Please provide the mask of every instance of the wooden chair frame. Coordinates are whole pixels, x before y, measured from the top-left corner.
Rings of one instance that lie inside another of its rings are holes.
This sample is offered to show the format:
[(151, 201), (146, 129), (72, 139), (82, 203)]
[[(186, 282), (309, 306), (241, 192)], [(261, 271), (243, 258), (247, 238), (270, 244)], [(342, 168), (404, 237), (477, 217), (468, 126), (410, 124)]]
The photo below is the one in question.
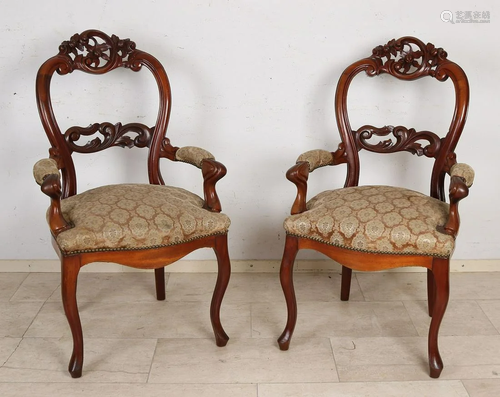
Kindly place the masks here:
[[(308, 175), (316, 168), (325, 165), (347, 164), (347, 175), (344, 187), (358, 186), (360, 167), (358, 152), (362, 149), (377, 153), (390, 153), (405, 151), (434, 159), (430, 188), (430, 197), (445, 201), (444, 186), (445, 174), (450, 175), (449, 198), (450, 202), (448, 222), (443, 226), (442, 232), (455, 237), (459, 229), (458, 202), (468, 195), (469, 187), (462, 175), (456, 175), (451, 171), (456, 162), (455, 148), (465, 124), (469, 99), (469, 89), (467, 77), (459, 66), (447, 59), (447, 53), (441, 48), (437, 48), (432, 44), (426, 44), (413, 37), (403, 37), (375, 48), (371, 56), (354, 63), (345, 69), (338, 82), (335, 99), (335, 113), (342, 141), (336, 151), (327, 154), (328, 162), (313, 164), (300, 160), (287, 171), (287, 178), (297, 186), (297, 195), (290, 214), (299, 214), (307, 210), (306, 201)], [(347, 95), (352, 78), (364, 71), (369, 76), (388, 74), (405, 81), (414, 80), (428, 76), (440, 81), (451, 79), (455, 88), (455, 110), (448, 132), (443, 139), (429, 131), (417, 131), (400, 126), (396, 127), (388, 126), (380, 128), (368, 125), (352, 131), (347, 110)], [(314, 249), (342, 264), (341, 301), (349, 300), (352, 270), (365, 271), (385, 270), (405, 266), (421, 266), (427, 268), (428, 310), (432, 319), (429, 331), (428, 346), (430, 377), (438, 378), (443, 368), (443, 364), (438, 347), (438, 332), (449, 298), (449, 258), (412, 255), (362, 252), (334, 246), (303, 237), (287, 234), (280, 273), (280, 278), (287, 306), (288, 314), (286, 326), (278, 341), (281, 350), (287, 350), (295, 327), (297, 316), (297, 306), (293, 283), (293, 265), (299, 249)], [(374, 144), (367, 141), (373, 136), (385, 136), (393, 134), (395, 141), (391, 139)], [(421, 146), (420, 141), (426, 141), (427, 145)]]
[[(81, 377), (83, 362), (83, 336), (76, 298), (77, 280), (80, 269), (90, 262), (112, 262), (140, 269), (155, 269), (156, 296), (158, 300), (165, 300), (165, 282), (164, 267), (176, 261), (195, 250), (206, 247), (214, 249), (218, 262), (218, 276), (211, 303), (210, 315), (217, 346), (225, 346), (229, 338), (222, 327), (220, 319), (220, 307), (230, 276), (230, 263), (227, 245), (227, 233), (200, 238), (174, 245), (145, 249), (102, 250), (71, 254), (63, 253), (56, 241), (57, 235), (73, 226), (64, 219), (61, 212), (61, 200), (77, 194), (76, 173), (72, 157), (72, 153), (94, 153), (113, 146), (149, 148), (148, 171), (150, 184), (165, 185), (159, 167), (160, 158), (189, 162), (201, 169), (203, 177), (204, 209), (215, 212), (221, 212), (221, 205), (215, 188), (216, 182), (226, 174), (225, 166), (209, 156), (205, 158), (181, 160), (177, 154), (179, 148), (171, 145), (166, 135), (171, 109), (171, 90), (167, 74), (158, 60), (148, 53), (138, 50), (134, 42), (128, 39), (123, 40), (114, 35), (110, 36), (97, 30), (88, 30), (62, 43), (58, 54), (45, 62), (38, 71), (36, 82), (36, 95), (38, 108), (42, 123), (51, 145), (49, 152), (51, 158), (56, 162), (62, 176), (62, 181), (58, 172), (48, 172), (41, 183), (41, 190), (51, 199), (48, 217), (54, 247), (61, 260), (62, 301), (73, 337), (73, 350), (68, 369), (73, 378)], [(159, 91), (159, 108), (156, 124), (152, 127), (137, 123), (123, 125), (107, 123), (94, 124), (88, 127), (73, 127), (62, 133), (54, 115), (50, 93), (51, 80), (54, 73), (65, 75), (77, 70), (96, 75), (100, 75), (121, 67), (137, 72), (144, 67), (150, 71), (154, 77)], [(92, 136), (99, 133), (104, 139), (97, 137), (82, 146), (78, 141), (81, 136)], [(135, 138), (129, 137), (135, 133)]]

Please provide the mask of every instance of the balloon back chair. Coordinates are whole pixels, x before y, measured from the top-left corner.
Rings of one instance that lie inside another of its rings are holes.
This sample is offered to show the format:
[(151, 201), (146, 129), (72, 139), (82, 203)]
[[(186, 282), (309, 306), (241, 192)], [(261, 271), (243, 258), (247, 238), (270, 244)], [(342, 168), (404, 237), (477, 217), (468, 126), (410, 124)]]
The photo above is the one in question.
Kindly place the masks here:
[[(61, 261), (62, 301), (73, 339), (73, 350), (69, 365), (69, 372), (73, 378), (81, 377), (83, 362), (83, 337), (76, 296), (78, 275), (82, 266), (94, 262), (111, 262), (142, 269), (155, 269), (156, 296), (158, 300), (165, 300), (164, 267), (197, 249), (205, 247), (214, 249), (218, 262), (218, 275), (211, 303), (210, 315), (217, 346), (225, 346), (228, 338), (220, 322), (220, 307), (230, 276), (230, 264), (227, 246), (227, 236), (230, 220), (222, 211), (215, 187), (216, 182), (226, 174), (226, 168), (207, 151), (193, 146), (179, 147), (172, 146), (166, 134), (171, 108), (171, 89), (166, 72), (158, 60), (148, 53), (138, 50), (133, 41), (108, 35), (96, 30), (88, 30), (59, 45), (59, 53), (45, 62), (39, 69), (36, 80), (36, 98), (41, 121), (50, 142), (49, 157), (36, 163), (34, 167), (34, 176), (42, 191), (51, 198), (47, 216), (53, 245)], [(75, 71), (82, 71), (94, 75), (102, 75), (118, 68), (125, 68), (135, 72), (145, 68), (152, 73), (159, 92), (159, 108), (155, 125), (151, 127), (138, 123), (96, 123), (86, 127), (74, 126), (62, 132), (54, 114), (50, 91), (52, 77), (56, 71), (60, 75), (68, 75)], [(120, 184), (103, 186), (77, 194), (77, 181), (72, 154), (96, 153), (115, 146), (149, 148), (147, 161), (149, 184)], [(204, 199), (184, 189), (165, 185), (159, 167), (161, 158), (193, 164), (202, 171)]]
[[(454, 151), (465, 124), (469, 99), (469, 88), (466, 74), (458, 65), (449, 60), (444, 50), (411, 37), (404, 37), (376, 47), (371, 56), (354, 63), (345, 69), (338, 82), (335, 99), (335, 112), (341, 139), (337, 151), (313, 150), (302, 154), (287, 173), (287, 178), (297, 186), (297, 195), (290, 214), (283, 224), (287, 234), (280, 272), (280, 278), (288, 310), (288, 319), (284, 330), (278, 340), (281, 350), (288, 350), (297, 317), (297, 307), (293, 283), (293, 265), (298, 249), (311, 249), (321, 252), (342, 265), (341, 300), (349, 300), (352, 269), (359, 271), (375, 271), (407, 266), (421, 266), (427, 269), (428, 309), (431, 320), (428, 338), (428, 352), (431, 377), (438, 378), (443, 367), (438, 348), (438, 332), (449, 298), (449, 264), (459, 227), (458, 202), (467, 196), (475, 174), (468, 165), (457, 163)], [(365, 125), (356, 130), (352, 130), (348, 116), (347, 99), (350, 83), (361, 71), (372, 77), (386, 73), (405, 82), (429, 76), (441, 82), (450, 78), (455, 88), (455, 108), (449, 130), (443, 138), (430, 131), (420, 131), (402, 126), (379, 126)], [(434, 163), (430, 180), (430, 196), (400, 187), (386, 186), (358, 186), (360, 168), (359, 153), (362, 149), (377, 153), (393, 153), (403, 151), (433, 159)], [(306, 202), (308, 174), (321, 166), (347, 164), (347, 177), (343, 188), (325, 191)], [(449, 204), (445, 202), (444, 183), (446, 174), (450, 175)], [(393, 135), (387, 141), (375, 138)]]

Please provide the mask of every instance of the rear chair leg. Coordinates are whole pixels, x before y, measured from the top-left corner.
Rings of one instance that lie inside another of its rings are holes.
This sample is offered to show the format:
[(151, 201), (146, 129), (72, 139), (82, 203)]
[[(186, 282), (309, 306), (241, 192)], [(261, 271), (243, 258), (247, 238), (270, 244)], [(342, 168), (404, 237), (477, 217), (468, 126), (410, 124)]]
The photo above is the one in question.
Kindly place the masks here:
[(163, 267), (155, 269), (155, 278), (156, 294), (157, 300), (161, 301), (165, 300), (166, 296), (165, 289), (165, 269), (166, 268)]
[(345, 266), (342, 266), (341, 285), (341, 301), (348, 301), (349, 299), (351, 284), (352, 273), (352, 269)]

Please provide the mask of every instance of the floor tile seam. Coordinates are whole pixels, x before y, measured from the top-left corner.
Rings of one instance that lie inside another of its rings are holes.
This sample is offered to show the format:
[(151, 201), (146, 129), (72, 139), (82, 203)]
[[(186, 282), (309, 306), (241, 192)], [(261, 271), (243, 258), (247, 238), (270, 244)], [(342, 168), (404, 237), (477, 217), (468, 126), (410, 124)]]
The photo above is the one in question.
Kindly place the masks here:
[[(189, 338), (180, 338), (179, 337), (173, 338), (167, 337), (169, 338), (161, 337), (95, 337), (87, 336), (84, 340), (94, 340), (103, 341), (107, 340), (112, 341), (122, 340), (126, 341), (129, 340), (138, 341), (136, 340), (150, 341), (162, 339), (180, 339), (184, 340)], [(59, 336), (27, 336), (20, 338), (23, 340), (43, 339), (58, 340), (68, 340), (72, 341), (71, 333), (67, 335)], [(204, 338), (190, 338), (191, 339), (204, 339)], [(16, 337), (11, 339), (17, 339)], [(209, 339), (210, 338), (205, 338), (205, 339)]]
[(158, 346), (158, 339), (156, 339), (155, 347), (153, 353), (151, 357), (151, 361), (149, 369), (147, 378), (145, 384), (149, 383), (149, 378), (150, 380), (151, 373), (153, 366), (154, 360), (157, 352)]
[[(339, 365), (343, 368), (362, 367), (370, 366), (371, 367), (375, 365), (383, 367), (386, 366), (409, 367), (421, 366), (417, 363), (399, 363), (397, 364), (367, 364), (345, 365)], [(470, 365), (464, 364), (448, 364), (443, 368), (458, 368), (481, 367), (489, 367), (497, 365), (500, 366), (500, 361), (499, 363), (487, 364), (474, 364)], [(496, 379), (500, 380), (500, 377), (496, 376), (497, 377), (484, 377), (480, 378), (476, 377), (470, 378), (463, 377), (459, 378), (439, 378), (439, 380), (465, 380)], [(429, 381), (433, 381), (432, 378), (429, 377)], [(417, 381), (417, 379), (413, 380), (406, 380), (409, 381)]]
[(469, 390), (466, 385), (465, 386), (464, 380), (461, 379), (460, 381), (463, 387), (467, 393), (468, 396), (471, 397), (471, 394)]
[[(362, 303), (367, 304), (382, 303), (386, 304), (389, 303), (410, 302), (414, 302), (413, 300), (403, 300), (399, 299), (389, 300), (374, 300), (370, 301), (358, 300), (353, 300), (349, 299), (348, 301), (343, 301), (339, 299), (341, 298), (334, 298), (331, 300), (317, 300), (311, 299), (303, 300), (297, 299), (297, 302), (307, 302), (330, 303), (339, 303), (345, 305), (347, 305), (351, 303)], [(268, 303), (266, 302), (254, 302), (257, 303)], [(415, 302), (418, 302), (416, 299)]]
[[(61, 285), (61, 280), (59, 280), (58, 284), (56, 286), (52, 291), (48, 297), (45, 301), (44, 303), (45, 303), (54, 295), (57, 290)], [(59, 298), (62, 300), (62, 297)]]
[(486, 317), (490, 323), (497, 332), (499, 335), (500, 333), (500, 327), (496, 327), (493, 323), (492, 321), (479, 302), (481, 300), (475, 300), (476, 304), (477, 304), (481, 311)]
[(10, 302), (11, 300), (17, 292), (21, 287), (22, 285), (26, 280), (30, 274), (31, 273), (26, 273), (25, 277), (23, 279), (19, 284), (18, 286), (12, 294), (7, 301)]
[[(227, 385), (244, 386), (256, 386), (259, 384), (256, 382), (230, 383), (223, 383), (219, 382), (217, 383), (201, 382), (197, 383), (175, 382), (170, 382), (166, 383), (160, 382), (147, 383), (143, 382), (133, 382), (127, 381), (123, 382), (101, 381), (96, 382), (96, 381), (87, 382), (70, 379), (68, 374), (68, 380), (66, 381), (60, 380), (37, 382), (16, 381), (14, 380), (10, 382), (0, 381), (0, 385), (3, 384), (7, 385), (13, 383), (17, 384), (34, 385), (44, 384), (73, 385), (79, 385), (77, 386), (88, 385), (96, 386), (105, 385), (128, 385), (132, 386), (137, 385), (151, 385), (149, 386), (163, 384), (183, 386), (187, 385), (190, 386), (219, 385), (223, 386)], [(94, 372), (98, 371), (85, 371), (83, 376), (85, 376), (85, 373)]]
[[(417, 326), (409, 311), (407, 305), (405, 301), (401, 301), (411, 322), (412, 325), (416, 333), (416, 335), (420, 337), (421, 336), (419, 333)], [(409, 301), (412, 302), (414, 301)]]
[(13, 339), (19, 339), (14, 350), (12, 352), (7, 358), (0, 366), (0, 368), (4, 368), (5, 365), (16, 352), (18, 349), (20, 345), (23, 340), (23, 338), (10, 338)]
[(254, 309), (254, 304), (252, 303), (250, 303), (250, 336), (251, 338), (255, 338), (254, 335), (253, 323)]
[(46, 301), (42, 303), (36, 313), (33, 317), (29, 324), (26, 328), (21, 337), (23, 340), (26, 334), (29, 330), (41, 312), (46, 302)]
[[(355, 278), (359, 290), (363, 298), (363, 301), (367, 302), (367, 300), (364, 292), (362, 288), (356, 273), (354, 271), (352, 275), (353, 277), (354, 275), (354, 280)], [(352, 283), (352, 277), (351, 279), (351, 285)]]
[(57, 290), (61, 284), (60, 285), (60, 281), (50, 293), (49, 293), (47, 298), (43, 299), (31, 299), (17, 300), (13, 300), (14, 297), (17, 292), (24, 282), (23, 280), (23, 282), (18, 288), (14, 294), (9, 300), (8, 302), (17, 303), (29, 303), (40, 302), (47, 303), (52, 296)]
[(340, 382), (340, 375), (334, 350), (333, 345), (331, 338), (329, 340), (330, 348), (333, 360), (335, 367), (335, 368), (337, 375), (337, 382)]
[(167, 293), (170, 281), (172, 280), (170, 280), (171, 276), (170, 278), (170, 273), (166, 271), (165, 272), (165, 292), (167, 296)]
[[(206, 303), (210, 304), (210, 300), (175, 300), (166, 298), (165, 300), (159, 301), (155, 298), (148, 300), (109, 300), (111, 301), (103, 300), (93, 300), (79, 299), (77, 298), (78, 305), (89, 303), (105, 304), (109, 305), (114, 304), (152, 304), (156, 303), (160, 304), (165, 303)], [(62, 303), (62, 299), (57, 299), (59, 300), (44, 301), (44, 303), (54, 304), (58, 304)], [(36, 301), (25, 301), (28, 302), (43, 302), (40, 300)]]
[[(137, 371), (131, 372), (132, 371), (118, 370), (115, 371), (111, 370), (101, 369), (103, 370), (85, 370), (84, 375), (86, 374), (99, 373), (121, 374), (130, 375), (147, 375), (148, 372)], [(64, 371), (53, 369), (34, 368), (24, 367), (20, 367), (4, 366), (0, 368), (12, 370), (18, 370), (22, 371), (31, 370), (39, 372), (48, 373), (54, 372), (59, 373), (64, 372)], [(81, 384), (82, 383), (88, 383), (86, 382), (80, 382), (76, 381), (75, 383)], [(146, 382), (133, 382), (135, 383), (146, 384)], [(24, 383), (22, 382), (6, 382), (9, 383)], [(122, 383), (120, 382), (107, 382), (110, 383)], [(36, 383), (44, 383), (42, 382), (33, 382)], [(55, 382), (48, 382), (51, 383), (57, 383)], [(65, 382), (58, 382), (61, 383), (67, 383)]]
[[(369, 381), (363, 380), (341, 381), (336, 382), (326, 381), (322, 382), (314, 381), (285, 382), (258, 382), (257, 384), (262, 386), (267, 385), (292, 385), (301, 384), (314, 385), (329, 384), (333, 385), (344, 384), (372, 384), (395, 383), (400, 383), (405, 384), (409, 382), (416, 383), (443, 383), (445, 382), (452, 383), (462, 382), (462, 379), (434, 379), (429, 377), (429, 380), (418, 379), (412, 380), (379, 380)], [(473, 378), (471, 379), (464, 379), (467, 380), (488, 380), (492, 378)]]

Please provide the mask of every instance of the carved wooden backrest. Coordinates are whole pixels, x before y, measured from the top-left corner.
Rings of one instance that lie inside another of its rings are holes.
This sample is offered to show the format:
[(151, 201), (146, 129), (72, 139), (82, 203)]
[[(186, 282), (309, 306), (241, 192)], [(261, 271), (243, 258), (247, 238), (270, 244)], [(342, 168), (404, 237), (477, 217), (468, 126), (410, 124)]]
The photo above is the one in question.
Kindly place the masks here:
[[(76, 173), (71, 155), (75, 152), (82, 153), (93, 153), (113, 146), (130, 147), (149, 147), (148, 170), (150, 183), (164, 184), (158, 167), (159, 157), (173, 158), (176, 148), (172, 147), (165, 135), (169, 120), (171, 105), (171, 92), (167, 74), (158, 60), (148, 53), (138, 50), (134, 42), (129, 39), (121, 39), (114, 35), (109, 36), (99, 30), (88, 30), (80, 34), (76, 34), (60, 45), (58, 54), (45, 62), (38, 71), (36, 82), (36, 96), (38, 108), (42, 123), (51, 145), (50, 156), (56, 160), (61, 171), (63, 184), (63, 198), (76, 194)], [(159, 91), (159, 108), (156, 123), (152, 128), (140, 123), (131, 123), (123, 125), (119, 123), (114, 124), (107, 122), (93, 124), (87, 127), (74, 126), (62, 133), (55, 117), (51, 101), (50, 86), (53, 74), (66, 75), (76, 70), (97, 75), (103, 74), (120, 67), (126, 68), (136, 72), (144, 66), (154, 75)], [(92, 140), (80, 144), (80, 138), (95, 136)]]
[[(467, 78), (463, 70), (456, 64), (447, 59), (447, 53), (441, 48), (437, 48), (431, 43), (426, 44), (414, 37), (403, 37), (374, 48), (371, 56), (354, 63), (344, 70), (337, 86), (335, 105), (336, 118), (342, 140), (337, 157), (348, 164), (348, 175), (344, 186), (357, 186), (359, 179), (359, 151), (363, 149), (378, 153), (390, 153), (405, 151), (421, 156), (423, 155), (435, 159), (431, 180), (430, 196), (444, 200), (444, 175), (456, 161), (454, 151), (465, 124), (469, 99), (469, 88)], [(420, 131), (402, 126), (389, 126), (377, 127), (367, 124), (356, 130), (351, 130), (347, 108), (347, 96), (350, 84), (354, 77), (363, 71), (369, 76), (375, 76), (385, 73), (402, 80), (414, 80), (429, 76), (441, 82), (451, 78), (455, 89), (455, 106), (453, 118), (446, 136), (442, 138), (430, 131)], [(393, 135), (391, 139), (380, 141), (374, 144), (368, 141), (374, 136), (386, 136)]]

